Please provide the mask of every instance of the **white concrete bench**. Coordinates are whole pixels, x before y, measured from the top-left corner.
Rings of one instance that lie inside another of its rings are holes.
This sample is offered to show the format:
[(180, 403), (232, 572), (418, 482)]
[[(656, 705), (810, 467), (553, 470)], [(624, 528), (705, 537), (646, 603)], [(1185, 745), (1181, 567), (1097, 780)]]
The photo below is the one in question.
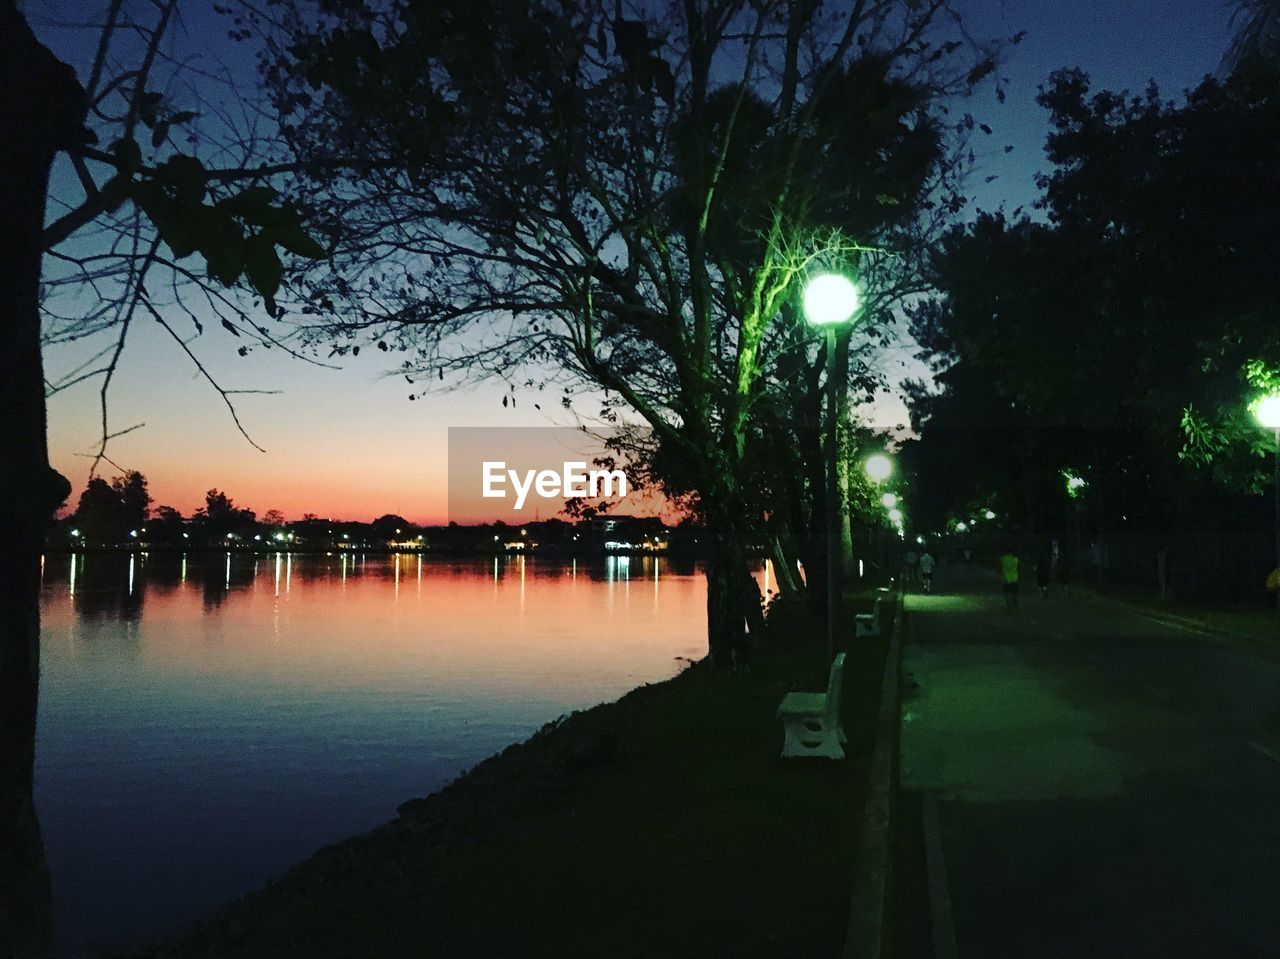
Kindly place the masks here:
[(885, 598), (884, 594), (876, 597), (872, 613), (856, 614), (855, 619), (855, 638), (876, 637), (881, 634), (881, 605)]
[(826, 693), (792, 692), (787, 694), (778, 708), (777, 715), (783, 724), (784, 740), (781, 754), (783, 758), (807, 757), (844, 758), (842, 746), (847, 740), (840, 723), (840, 710), (845, 654), (840, 652), (833, 660)]

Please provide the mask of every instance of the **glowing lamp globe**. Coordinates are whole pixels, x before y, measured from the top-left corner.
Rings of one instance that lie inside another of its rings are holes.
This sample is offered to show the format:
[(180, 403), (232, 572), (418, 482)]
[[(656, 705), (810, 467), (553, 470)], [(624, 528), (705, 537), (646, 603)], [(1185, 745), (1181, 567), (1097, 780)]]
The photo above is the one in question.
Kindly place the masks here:
[(1280, 394), (1275, 394), (1264, 398), (1257, 403), (1254, 409), (1254, 415), (1261, 426), (1270, 429), (1280, 429)]
[(893, 471), (893, 465), (889, 458), (882, 454), (877, 454), (868, 458), (865, 463), (865, 469), (869, 478), (878, 483), (888, 479)]
[(895, 493), (887, 492), (882, 495), (881, 500), (883, 506), (890, 509), (897, 506), (898, 499)]
[(857, 309), (858, 295), (856, 287), (848, 278), (835, 274), (823, 274), (814, 277), (807, 282), (803, 294), (803, 308), (807, 321), (816, 326), (839, 324), (848, 321)]
[(895, 524), (901, 524), (903, 521), (903, 515), (901, 511), (895, 508), (890, 510), (887, 517)]

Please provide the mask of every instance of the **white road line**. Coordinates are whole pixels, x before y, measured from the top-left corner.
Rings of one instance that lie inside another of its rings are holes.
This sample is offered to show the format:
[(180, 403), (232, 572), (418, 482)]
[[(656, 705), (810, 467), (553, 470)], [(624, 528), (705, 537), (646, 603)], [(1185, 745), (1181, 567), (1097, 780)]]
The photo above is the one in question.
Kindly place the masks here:
[(1257, 752), (1277, 763), (1280, 763), (1280, 754), (1262, 744), (1255, 741), (1249, 741), (1248, 745)]
[(958, 954), (945, 856), (943, 850), (937, 798), (934, 792), (926, 792), (923, 797), (923, 830), (925, 845), (927, 886), (929, 895), (934, 959), (957, 959)]

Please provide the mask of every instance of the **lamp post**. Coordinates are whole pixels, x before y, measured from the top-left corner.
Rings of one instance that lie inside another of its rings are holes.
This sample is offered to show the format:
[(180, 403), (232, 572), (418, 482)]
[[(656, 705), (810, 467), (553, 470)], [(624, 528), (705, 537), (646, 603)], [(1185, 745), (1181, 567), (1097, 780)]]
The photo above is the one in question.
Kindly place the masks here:
[[(869, 478), (876, 484), (877, 488), (893, 474), (893, 464), (890, 458), (884, 454), (875, 454), (864, 460), (864, 468)], [(886, 566), (886, 549), (882, 530), (877, 527), (876, 538), (876, 549), (877, 559), (882, 569)], [(888, 507), (887, 497), (894, 494), (885, 493), (882, 497), (882, 503)], [(893, 500), (896, 504), (896, 495)]]
[[(1275, 558), (1276, 568), (1280, 568), (1280, 394), (1272, 394), (1259, 401), (1254, 409), (1254, 416), (1260, 425), (1273, 431), (1275, 440), (1273, 459), (1273, 490), (1275, 517)], [(1280, 589), (1276, 589), (1276, 605), (1280, 608)]]
[(827, 398), (828, 408), (826, 470), (827, 606), (827, 643), (829, 655), (834, 655), (836, 640), (836, 625), (840, 608), (840, 583), (838, 505), (838, 386), (834, 373), (836, 365), (836, 330), (853, 316), (858, 304), (857, 289), (849, 279), (837, 274), (821, 274), (810, 278), (803, 291), (802, 302), (805, 317), (811, 325), (823, 328), (826, 336)]

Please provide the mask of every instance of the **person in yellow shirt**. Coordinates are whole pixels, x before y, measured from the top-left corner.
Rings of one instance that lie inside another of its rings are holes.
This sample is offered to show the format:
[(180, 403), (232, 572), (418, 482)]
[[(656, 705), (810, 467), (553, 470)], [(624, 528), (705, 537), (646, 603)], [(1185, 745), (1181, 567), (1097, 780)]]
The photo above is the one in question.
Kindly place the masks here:
[(1019, 558), (1014, 550), (1008, 549), (999, 557), (999, 565), (1002, 581), (1002, 588), (1005, 599), (1007, 612), (1011, 614), (1016, 610), (1019, 581)]

